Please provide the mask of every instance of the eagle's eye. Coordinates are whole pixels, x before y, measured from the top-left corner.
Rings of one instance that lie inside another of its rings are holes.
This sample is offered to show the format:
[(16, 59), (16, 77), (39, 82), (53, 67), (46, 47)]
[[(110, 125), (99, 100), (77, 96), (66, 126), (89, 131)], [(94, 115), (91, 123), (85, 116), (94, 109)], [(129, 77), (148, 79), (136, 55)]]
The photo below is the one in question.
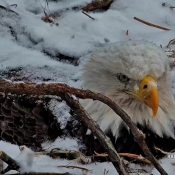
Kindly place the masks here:
[(120, 73), (118, 73), (117, 76), (118, 80), (122, 82), (122, 83), (126, 83), (129, 82), (130, 79), (125, 75)]

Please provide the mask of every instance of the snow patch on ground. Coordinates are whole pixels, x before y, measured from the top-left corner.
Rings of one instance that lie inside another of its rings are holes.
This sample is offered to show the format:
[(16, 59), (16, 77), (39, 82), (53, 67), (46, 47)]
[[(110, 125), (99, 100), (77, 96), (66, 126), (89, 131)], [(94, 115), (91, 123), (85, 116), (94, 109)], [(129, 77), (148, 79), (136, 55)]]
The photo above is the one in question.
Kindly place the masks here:
[(50, 143), (51, 142), (46, 142), (42, 144), (43, 149), (46, 150), (50, 150), (54, 148), (58, 148), (62, 150), (68, 150), (79, 151), (79, 147), (80, 147), (78, 143), (78, 140), (75, 138), (60, 138), (58, 137), (54, 142)]

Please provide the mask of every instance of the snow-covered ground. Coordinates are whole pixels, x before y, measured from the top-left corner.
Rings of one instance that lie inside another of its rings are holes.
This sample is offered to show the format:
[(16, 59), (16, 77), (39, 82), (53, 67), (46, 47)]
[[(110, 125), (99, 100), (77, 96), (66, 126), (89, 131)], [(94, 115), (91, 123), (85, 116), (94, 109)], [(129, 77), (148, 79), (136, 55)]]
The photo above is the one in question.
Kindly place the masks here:
[[(101, 12), (89, 13), (96, 20), (93, 20), (81, 12), (77, 7), (83, 6), (92, 0), (66, 0), (48, 1), (48, 7), (45, 0), (0, 0), (0, 4), (10, 9), (15, 12), (6, 11), (0, 8), (0, 73), (3, 77), (17, 80), (39, 82), (45, 81), (50, 82), (64, 82), (76, 87), (81, 87), (81, 78), (82, 66), (85, 60), (83, 56), (97, 47), (107, 43), (130, 40), (147, 40), (163, 47), (165, 47), (175, 36), (175, 9), (168, 8), (175, 5), (175, 0), (166, 0), (164, 6), (162, 6), (163, 1), (159, 0), (115, 0), (108, 11)], [(6, 152), (22, 164), (23, 171), (63, 172), (67, 171), (63, 168), (57, 168), (58, 165), (76, 165), (83, 166), (77, 163), (65, 160), (53, 160), (46, 156), (39, 156), (32, 158), (30, 166), (26, 163), (29, 152), (31, 154), (33, 153), (29, 150), (20, 152), (19, 147), (0, 141), (0, 149)], [(69, 170), (75, 174), (80, 174), (109, 175), (116, 175), (117, 173), (111, 163), (99, 163), (95, 164), (82, 165), (92, 171), (86, 172), (82, 172), (82, 170)], [(64, 144), (66, 149), (75, 150), (79, 148), (75, 140), (62, 140), (58, 139), (53, 145), (59, 148), (63, 148)], [(170, 29), (172, 30), (166, 31), (148, 26), (133, 19), (134, 16)], [(174, 175), (175, 167), (172, 165), (173, 159), (164, 159), (160, 162), (170, 175)], [(44, 11), (49, 14), (55, 14), (55, 18), (53, 24), (44, 22), (41, 18), (44, 17)], [(11, 76), (7, 77), (6, 72), (13, 69), (21, 73), (16, 77)], [(58, 60), (63, 54), (70, 57), (66, 63)], [(173, 90), (175, 94), (175, 71), (172, 69)], [(69, 114), (63, 111), (63, 126), (66, 119), (69, 118)], [(150, 173), (158, 174), (157, 170), (150, 168)], [(79, 66), (75, 66), (69, 62), (79, 63)], [(56, 110), (52, 103), (55, 112), (62, 112)], [(48, 143), (44, 145), (49, 147)], [(134, 168), (134, 163), (131, 168)], [(11, 4), (16, 4), (16, 6)]]

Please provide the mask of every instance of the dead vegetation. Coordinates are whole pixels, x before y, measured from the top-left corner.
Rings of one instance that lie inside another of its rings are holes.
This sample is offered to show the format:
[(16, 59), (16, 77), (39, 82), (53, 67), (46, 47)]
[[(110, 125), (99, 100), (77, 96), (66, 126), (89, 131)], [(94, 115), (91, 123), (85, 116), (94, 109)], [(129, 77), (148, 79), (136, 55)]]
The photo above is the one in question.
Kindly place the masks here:
[(92, 1), (92, 2), (88, 4), (84, 7), (81, 9), (87, 12), (90, 12), (98, 10), (105, 10), (109, 9), (110, 5), (112, 4), (113, 0), (94, 0), (96, 1)]

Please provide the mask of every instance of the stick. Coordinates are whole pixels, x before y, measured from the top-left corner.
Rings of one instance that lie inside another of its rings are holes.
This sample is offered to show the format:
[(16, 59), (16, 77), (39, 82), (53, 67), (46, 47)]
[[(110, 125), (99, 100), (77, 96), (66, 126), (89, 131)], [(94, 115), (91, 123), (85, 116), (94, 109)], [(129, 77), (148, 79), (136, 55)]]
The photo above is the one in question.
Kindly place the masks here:
[[(145, 158), (141, 155), (134, 154), (130, 153), (117, 153), (122, 157), (124, 157), (134, 159), (141, 162), (148, 164), (152, 164), (151, 163), (148, 159)], [(99, 153), (95, 152), (95, 154), (94, 159), (96, 157), (100, 158), (100, 157), (104, 158), (108, 158), (108, 154), (104, 153), (100, 154), (102, 153)]]
[(99, 93), (95, 93), (91, 91), (73, 88), (67, 85), (59, 83), (42, 84), (26, 83), (16, 83), (8, 82), (3, 80), (1, 81), (0, 82), (0, 92), (10, 93), (21, 94), (25, 94), (32, 95), (30, 94), (37, 95), (57, 95), (59, 96), (63, 94), (61, 93), (68, 93), (76, 96), (80, 98), (85, 99), (89, 98), (91, 99), (100, 101), (104, 103), (110, 107), (117, 115), (121, 117), (126, 124), (130, 129), (136, 141), (137, 142), (144, 153), (147, 159), (151, 161), (151, 162), (162, 175), (168, 175), (166, 172), (158, 162), (149, 149), (145, 141), (144, 134), (137, 128), (136, 124), (133, 123), (131, 119), (126, 112), (121, 109), (114, 101), (107, 97)]
[(151, 164), (151, 162), (147, 159), (140, 155), (128, 153), (120, 153), (118, 154), (122, 157), (125, 157), (137, 160), (138, 161), (140, 161), (147, 164)]
[(98, 139), (101, 144), (105, 149), (108, 153), (110, 159), (116, 169), (120, 175), (128, 175), (124, 164), (117, 152), (114, 148), (110, 140), (104, 133), (100, 128), (99, 126), (89, 115), (79, 103), (78, 100), (73, 99), (71, 96), (67, 95), (63, 95), (63, 99), (65, 100), (67, 104), (74, 112), (78, 118), (79, 119), (87, 126)]
[(167, 31), (171, 30), (171, 29), (157, 25), (149, 22), (136, 17), (134, 17), (134, 19), (149, 26), (153, 27)]

